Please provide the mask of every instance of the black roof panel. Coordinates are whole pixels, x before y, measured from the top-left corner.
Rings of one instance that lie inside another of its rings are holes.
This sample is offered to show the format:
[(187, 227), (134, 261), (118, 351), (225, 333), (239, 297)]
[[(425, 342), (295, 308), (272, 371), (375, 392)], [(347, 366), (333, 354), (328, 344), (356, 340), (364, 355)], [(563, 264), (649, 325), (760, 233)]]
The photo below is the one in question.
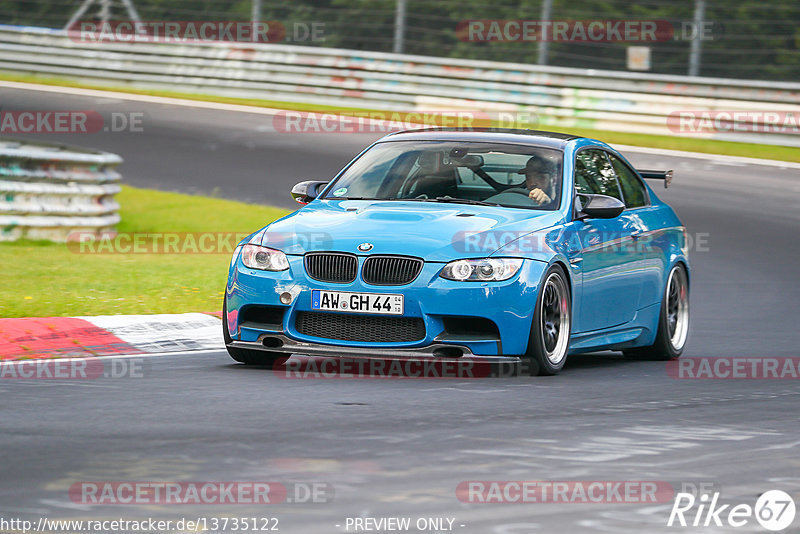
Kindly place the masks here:
[(389, 134), (380, 141), (397, 141), (404, 140), (415, 141), (434, 140), (488, 142), (495, 142), (515, 144), (535, 144), (540, 146), (561, 147), (569, 141), (582, 138), (578, 136), (562, 133), (522, 129), (484, 128), (427, 128), (408, 130)]

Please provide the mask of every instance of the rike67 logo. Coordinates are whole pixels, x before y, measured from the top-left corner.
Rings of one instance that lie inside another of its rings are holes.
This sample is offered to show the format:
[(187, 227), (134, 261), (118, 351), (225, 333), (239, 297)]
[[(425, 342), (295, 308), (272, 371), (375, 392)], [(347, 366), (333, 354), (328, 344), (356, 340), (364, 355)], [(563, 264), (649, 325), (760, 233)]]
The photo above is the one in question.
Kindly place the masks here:
[(733, 504), (719, 504), (720, 492), (715, 492), (710, 495), (706, 492), (697, 497), (691, 493), (677, 493), (667, 524), (668, 526), (691, 527), (741, 527), (752, 526), (753, 520), (757, 521), (763, 528), (774, 532), (781, 531), (789, 527), (795, 519), (796, 509), (794, 501), (790, 495), (780, 490), (770, 490), (760, 495), (753, 506), (745, 503)]

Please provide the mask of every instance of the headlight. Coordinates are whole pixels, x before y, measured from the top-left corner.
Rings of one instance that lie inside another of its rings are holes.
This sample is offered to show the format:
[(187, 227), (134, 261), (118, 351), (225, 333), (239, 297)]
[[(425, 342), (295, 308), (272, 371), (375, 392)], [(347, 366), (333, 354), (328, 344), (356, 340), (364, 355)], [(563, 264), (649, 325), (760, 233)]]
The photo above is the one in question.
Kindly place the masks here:
[(273, 249), (256, 245), (248, 244), (242, 247), (241, 255), (244, 265), (249, 268), (270, 271), (280, 271), (287, 270), (289, 266), (288, 260), (283, 252)]
[(446, 279), (458, 281), (500, 281), (509, 279), (517, 273), (522, 266), (523, 260), (515, 258), (489, 258), (485, 259), (470, 259), (458, 260), (448, 263), (441, 272), (440, 276)]

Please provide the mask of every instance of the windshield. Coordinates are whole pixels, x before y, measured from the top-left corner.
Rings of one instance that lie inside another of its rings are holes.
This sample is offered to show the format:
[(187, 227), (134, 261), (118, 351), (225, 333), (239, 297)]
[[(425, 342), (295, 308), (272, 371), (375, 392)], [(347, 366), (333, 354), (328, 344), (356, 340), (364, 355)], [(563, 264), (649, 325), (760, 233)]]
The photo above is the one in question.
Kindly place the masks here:
[(544, 210), (558, 210), (561, 189), (563, 152), (556, 149), (489, 143), (439, 141), (425, 142), (402, 141), (377, 144), (365, 153), (339, 177), (324, 198), (471, 203)]

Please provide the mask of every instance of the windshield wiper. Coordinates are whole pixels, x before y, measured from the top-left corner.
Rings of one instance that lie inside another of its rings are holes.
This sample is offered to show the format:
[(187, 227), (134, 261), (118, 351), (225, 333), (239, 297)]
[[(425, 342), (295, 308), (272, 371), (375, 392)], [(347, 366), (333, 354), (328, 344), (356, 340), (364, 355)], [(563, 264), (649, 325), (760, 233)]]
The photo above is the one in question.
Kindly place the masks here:
[(337, 200), (364, 200), (387, 201), (405, 201), (428, 202), (457, 203), (473, 205), (492, 206), (502, 206), (501, 204), (469, 199), (457, 198), (446, 196), (439, 196), (441, 197), (429, 198), (386, 198), (364, 197), (326, 197), (326, 199)]
[(501, 204), (493, 203), (477, 200), (458, 198), (447, 196), (443, 196), (430, 199), (420, 199), (422, 200), (432, 202), (453, 203), (457, 203), (473, 205), (490, 206), (501, 206)]

